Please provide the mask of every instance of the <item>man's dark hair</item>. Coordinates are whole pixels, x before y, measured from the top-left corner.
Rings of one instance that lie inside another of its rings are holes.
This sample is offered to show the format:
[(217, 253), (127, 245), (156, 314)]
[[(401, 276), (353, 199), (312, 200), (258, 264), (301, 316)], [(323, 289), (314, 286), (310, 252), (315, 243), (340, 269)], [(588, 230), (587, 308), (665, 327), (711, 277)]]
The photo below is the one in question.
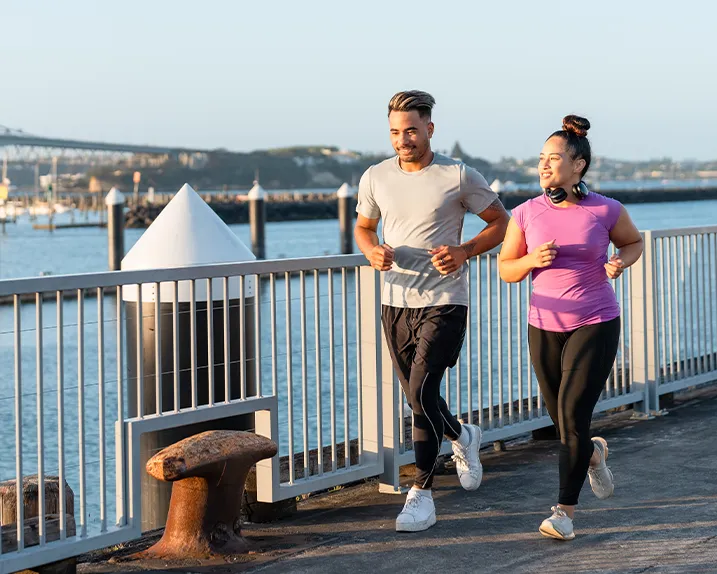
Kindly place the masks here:
[(398, 92), (391, 99), (388, 106), (388, 110), (389, 116), (392, 111), (407, 112), (416, 110), (421, 118), (430, 120), (432, 109), (435, 104), (435, 99), (429, 94), (425, 92), (416, 90)]

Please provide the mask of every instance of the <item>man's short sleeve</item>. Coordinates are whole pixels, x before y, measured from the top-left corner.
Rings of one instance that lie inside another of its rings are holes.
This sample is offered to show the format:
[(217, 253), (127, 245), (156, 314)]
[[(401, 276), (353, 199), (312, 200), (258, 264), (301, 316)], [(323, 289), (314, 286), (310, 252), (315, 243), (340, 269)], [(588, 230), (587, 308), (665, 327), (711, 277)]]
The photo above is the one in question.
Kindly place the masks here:
[(492, 191), (483, 175), (473, 168), (463, 164), (461, 167), (461, 192), (462, 202), (465, 208), (470, 212), (477, 215), (484, 211), (489, 205), (499, 198), (497, 194)]
[(381, 214), (380, 210), (375, 200), (373, 192), (373, 187), (371, 181), (371, 167), (365, 171), (360, 180), (358, 191), (358, 198), (356, 212), (369, 219), (376, 219), (380, 218)]

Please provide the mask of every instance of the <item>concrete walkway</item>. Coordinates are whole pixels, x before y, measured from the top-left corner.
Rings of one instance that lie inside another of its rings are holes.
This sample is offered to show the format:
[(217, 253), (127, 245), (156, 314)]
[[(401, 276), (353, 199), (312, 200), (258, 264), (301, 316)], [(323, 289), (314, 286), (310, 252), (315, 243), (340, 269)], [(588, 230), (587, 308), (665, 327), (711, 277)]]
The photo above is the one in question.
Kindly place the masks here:
[[(483, 451), (484, 479), (478, 492), (463, 492), (454, 473), (437, 476), (434, 495), (439, 523), (424, 533), (396, 534), (393, 523), (405, 497), (379, 494), (374, 482), (305, 500), (294, 518), (269, 525), (248, 525), (244, 533), (256, 542), (259, 551), (240, 563), (215, 567), (164, 567), (165, 571), (202, 571), (282, 573), (383, 573), (488, 572), (492, 573), (717, 572), (717, 390), (710, 389), (681, 397), (665, 416), (648, 421), (632, 421), (628, 412), (602, 417), (593, 424), (593, 432), (607, 438), (610, 449), (609, 464), (616, 478), (615, 496), (605, 501), (596, 500), (586, 480), (575, 522), (576, 540), (564, 543), (542, 537), (536, 530), (557, 500), (557, 441), (536, 442), (526, 438), (508, 443), (506, 452)], [(85, 571), (107, 571), (96, 566)]]

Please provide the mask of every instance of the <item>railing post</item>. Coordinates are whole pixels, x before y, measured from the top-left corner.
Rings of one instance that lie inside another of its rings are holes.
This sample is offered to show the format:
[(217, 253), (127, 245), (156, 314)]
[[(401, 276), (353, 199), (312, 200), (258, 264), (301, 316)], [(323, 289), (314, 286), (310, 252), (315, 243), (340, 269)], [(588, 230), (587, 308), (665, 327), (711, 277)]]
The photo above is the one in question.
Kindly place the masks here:
[(337, 192), (338, 214), (340, 233), (340, 252), (343, 254), (351, 254), (353, 251), (353, 210), (354, 190), (345, 182)]
[(117, 188), (113, 187), (105, 198), (105, 202), (108, 212), (108, 243), (109, 269), (115, 271), (121, 269), (121, 262), (124, 256), (124, 214), (125, 200), (124, 196)]
[(630, 308), (632, 328), (630, 336), (631, 355), (630, 370), (631, 380), (634, 390), (643, 391), (643, 401), (635, 404), (635, 415), (640, 418), (651, 418), (659, 413), (658, 379), (659, 375), (659, 356), (657, 331), (655, 274), (654, 257), (654, 244), (651, 230), (642, 233), (644, 241), (644, 251), (642, 257), (631, 269), (631, 295)]
[(364, 448), (366, 452), (375, 451), (383, 462), (380, 477), (380, 491), (386, 493), (399, 493), (399, 456), (400, 452), (397, 386), (394, 381), (394, 373), (387, 345), (381, 324), (381, 289), (383, 281), (379, 273), (370, 267), (360, 267), (362, 317), (361, 318), (361, 346), (363, 410)]
[(266, 218), (266, 191), (256, 182), (248, 194), (249, 214), (251, 238), (252, 250), (257, 259), (265, 259), (266, 255), (266, 234), (265, 230)]

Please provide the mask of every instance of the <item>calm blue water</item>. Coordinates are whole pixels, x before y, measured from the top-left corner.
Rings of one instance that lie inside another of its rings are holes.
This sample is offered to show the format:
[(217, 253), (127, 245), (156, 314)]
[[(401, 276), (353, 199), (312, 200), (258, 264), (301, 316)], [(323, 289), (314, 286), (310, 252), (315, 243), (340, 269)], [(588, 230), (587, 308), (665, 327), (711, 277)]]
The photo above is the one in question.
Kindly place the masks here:
[[(33, 230), (28, 219), (21, 219), (15, 224), (8, 224), (5, 236), (0, 234), (0, 279), (34, 276), (44, 273), (65, 274), (105, 271), (107, 267), (107, 231), (101, 228), (69, 229), (53, 232)], [(320, 221), (280, 222), (267, 224), (267, 258), (298, 257), (337, 254), (339, 247), (339, 233), (337, 220), (318, 220)], [(695, 202), (681, 202), (627, 205), (628, 210), (639, 229), (656, 229), (713, 224), (717, 222), (717, 199)], [(468, 237), (479, 232), (483, 222), (475, 216), (467, 216), (464, 235)], [(125, 246), (128, 251), (143, 233), (142, 229), (127, 229), (125, 239)], [(231, 229), (248, 245), (250, 244), (249, 225), (231, 225)], [(70, 219), (68, 214), (56, 218), (59, 222)]]

